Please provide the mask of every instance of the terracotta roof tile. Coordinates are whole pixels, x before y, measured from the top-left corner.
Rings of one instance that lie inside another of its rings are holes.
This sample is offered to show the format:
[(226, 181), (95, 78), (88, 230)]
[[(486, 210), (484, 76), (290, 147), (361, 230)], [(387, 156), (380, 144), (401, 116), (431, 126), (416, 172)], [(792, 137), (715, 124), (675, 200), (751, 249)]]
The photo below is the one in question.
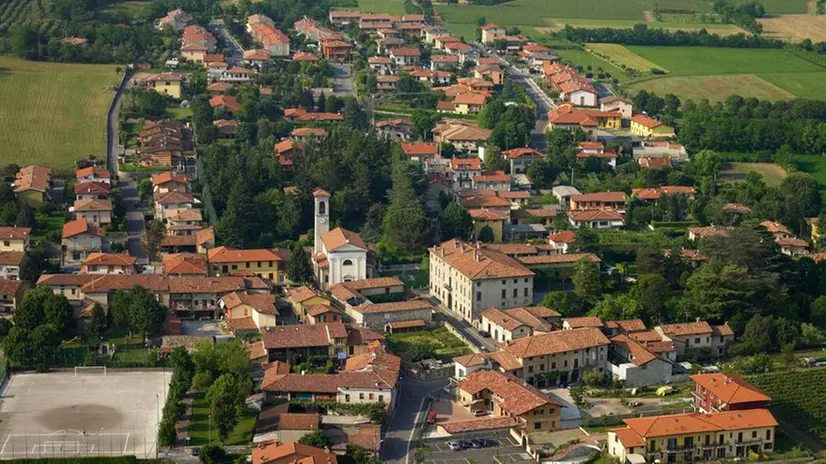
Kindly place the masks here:
[(713, 395), (729, 405), (734, 405), (742, 403), (761, 402), (770, 402), (771, 398), (754, 385), (747, 381), (736, 372), (722, 373), (700, 374), (690, 375), (692, 381), (710, 391)]
[(502, 253), (481, 247), (477, 248), (468, 243), (455, 240), (449, 240), (431, 249), (431, 254), (442, 259), (450, 266), (470, 279), (486, 279), (516, 277), (529, 277), (535, 274), (518, 261)]
[(337, 227), (324, 235), (321, 239), (327, 252), (333, 251), (346, 245), (351, 245), (366, 251), (367, 247), (357, 233), (350, 231), (341, 227)]
[(0, 227), (0, 239), (7, 240), (22, 240), (26, 239), (30, 236), (32, 229), (24, 227)]
[(511, 375), (491, 370), (478, 370), (467, 375), (465, 379), (458, 383), (457, 388), (473, 395), (487, 389), (496, 395), (493, 400), (498, 403), (500, 407), (510, 415), (519, 416), (535, 409), (547, 405), (560, 405), (547, 395), (532, 386), (524, 384), (523, 381)]
[(679, 323), (661, 325), (657, 329), (664, 334), (669, 335), (682, 336), (686, 335), (709, 334), (712, 332), (711, 326), (705, 321), (697, 321), (699, 322)]
[(570, 330), (557, 331), (546, 334), (536, 335), (515, 340), (506, 345), (503, 350), (522, 358), (561, 353), (607, 345), (611, 342), (602, 333), (600, 329), (594, 328), (583, 328)]

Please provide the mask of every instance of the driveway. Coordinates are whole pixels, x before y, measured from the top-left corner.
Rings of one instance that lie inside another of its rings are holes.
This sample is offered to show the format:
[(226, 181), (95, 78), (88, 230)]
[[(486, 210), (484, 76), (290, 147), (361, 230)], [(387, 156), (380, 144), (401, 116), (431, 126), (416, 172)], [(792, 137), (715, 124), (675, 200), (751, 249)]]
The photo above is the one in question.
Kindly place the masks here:
[(355, 90), (353, 84), (351, 68), (350, 64), (335, 63), (330, 65), (333, 73), (333, 79), (334, 95), (341, 97), (355, 97)]
[(183, 335), (220, 337), (228, 335), (222, 328), (222, 321), (182, 321), (181, 329)]

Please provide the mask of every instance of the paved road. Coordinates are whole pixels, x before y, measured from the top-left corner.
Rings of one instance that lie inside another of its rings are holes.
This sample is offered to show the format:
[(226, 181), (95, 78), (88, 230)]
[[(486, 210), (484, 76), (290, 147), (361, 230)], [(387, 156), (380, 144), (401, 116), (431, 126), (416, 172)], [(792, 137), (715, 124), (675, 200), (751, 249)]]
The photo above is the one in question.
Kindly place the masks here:
[(451, 321), (453, 326), (467, 339), (472, 341), (478, 347), (482, 347), (489, 352), (497, 351), (498, 347), (492, 339), (481, 336), (475, 328), (452, 312), (436, 298), (428, 295), (428, 289), (426, 288), (416, 292), (423, 297), (436, 307), (443, 316)]
[(399, 400), (393, 412), (384, 435), (381, 458), (383, 462), (393, 464), (404, 464), (413, 459), (414, 448), (410, 443), (417, 424), (425, 420), (426, 414), (424, 410), (427, 406), (427, 396), (434, 392), (439, 390), (448, 384), (448, 380), (424, 381), (418, 381), (405, 377), (401, 382), (399, 394)]
[(144, 228), (143, 216), (138, 207), (137, 181), (128, 173), (119, 172), (118, 157), (124, 149), (119, 145), (118, 126), (118, 116), (121, 98), (125, 90), (133, 85), (134, 79), (130, 78), (125, 80), (119, 88), (114, 98), (113, 103), (108, 114), (107, 129), (107, 164), (111, 172), (116, 173), (126, 208), (126, 217), (125, 226), (128, 238), (128, 253), (137, 258), (140, 263), (146, 262), (147, 256), (142, 244), (142, 236)]
[(336, 63), (331, 65), (333, 73), (334, 95), (341, 97), (356, 96), (353, 84), (351, 68), (350, 64)]
[(229, 32), (222, 21), (218, 20), (210, 21), (210, 28), (222, 37), (224, 41), (230, 49), (230, 56), (226, 57), (229, 64), (238, 65), (242, 62), (244, 50), (240, 44)]

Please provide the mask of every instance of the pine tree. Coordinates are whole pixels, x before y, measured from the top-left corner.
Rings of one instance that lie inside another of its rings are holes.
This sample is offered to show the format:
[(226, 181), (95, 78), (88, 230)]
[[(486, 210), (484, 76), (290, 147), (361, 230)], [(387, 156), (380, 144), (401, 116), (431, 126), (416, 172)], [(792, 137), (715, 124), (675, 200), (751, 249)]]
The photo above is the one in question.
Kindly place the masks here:
[(32, 210), (27, 203), (21, 202), (19, 211), (17, 217), (15, 221), (15, 226), (20, 227), (35, 227), (35, 218), (34, 214)]
[(287, 269), (288, 277), (293, 283), (307, 283), (312, 281), (313, 277), (313, 272), (310, 260), (310, 256), (302, 246), (299, 243), (293, 250)]
[(473, 230), (473, 223), (470, 215), (459, 203), (454, 201), (449, 204), (442, 213), (440, 222), (441, 226), (442, 238), (446, 240), (453, 238), (458, 238), (464, 240), (468, 240)]
[(478, 240), (482, 242), (489, 243), (493, 242), (495, 240), (495, 236), (493, 230), (489, 225), (486, 225), (480, 229), (479, 233)]
[(87, 340), (90, 347), (96, 347), (102, 338), (103, 334), (106, 329), (106, 316), (100, 304), (95, 304), (93, 308), (90, 320), (87, 327)]
[(405, 252), (414, 253), (421, 251), (426, 245), (432, 228), (426, 213), (417, 196), (403, 161), (394, 165), (393, 184), (390, 196), (391, 200), (383, 221), (384, 237), (387, 242)]
[(249, 213), (254, 213), (251, 208), (252, 200), (247, 190), (247, 184), (243, 177), (239, 176), (238, 180), (234, 183), (228, 199), (226, 207), (221, 218), (215, 228), (216, 240), (220, 243), (225, 246), (237, 248), (244, 248), (250, 237), (249, 233), (254, 223), (254, 217)]

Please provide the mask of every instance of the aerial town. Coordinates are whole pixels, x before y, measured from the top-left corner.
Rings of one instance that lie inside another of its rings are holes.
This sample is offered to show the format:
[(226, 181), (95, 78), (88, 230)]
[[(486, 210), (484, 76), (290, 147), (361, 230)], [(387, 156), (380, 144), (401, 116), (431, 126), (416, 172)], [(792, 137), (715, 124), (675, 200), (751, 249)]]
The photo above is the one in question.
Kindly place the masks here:
[(558, 0), (372, 0), (152, 1), (0, 1), (0, 283), (0, 459), (75, 464), (197, 463), (308, 464), (457, 464), (461, 463), (650, 464), (685, 462), (816, 462), (826, 459), (826, 241), (819, 225), (826, 217), (826, 21), (824, 1), (664, 2), (569, 2)]

